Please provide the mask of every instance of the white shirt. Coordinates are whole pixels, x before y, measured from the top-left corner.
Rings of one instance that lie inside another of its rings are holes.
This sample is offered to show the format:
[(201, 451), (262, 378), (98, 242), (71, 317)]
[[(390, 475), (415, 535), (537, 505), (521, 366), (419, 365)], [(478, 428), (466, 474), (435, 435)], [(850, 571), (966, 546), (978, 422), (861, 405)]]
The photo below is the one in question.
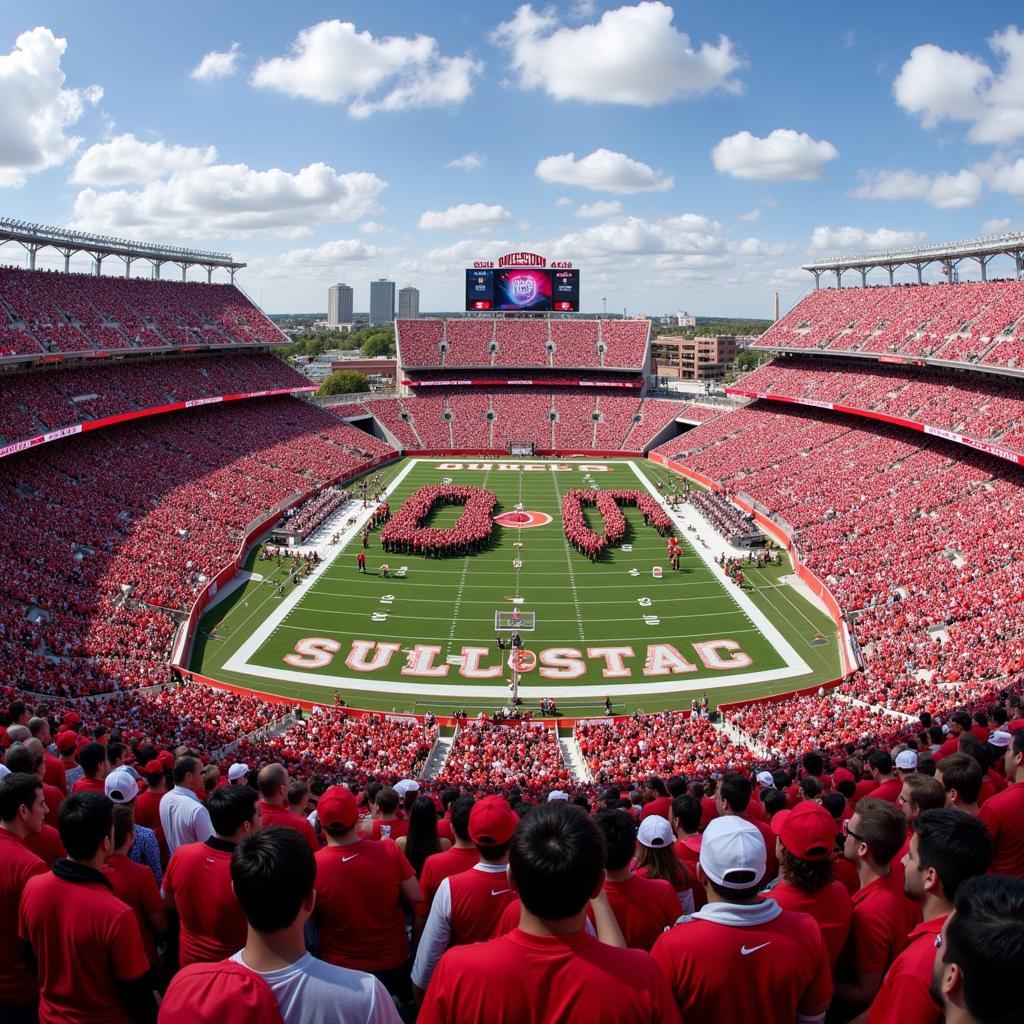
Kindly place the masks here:
[(213, 835), (213, 829), (208, 810), (193, 791), (185, 787), (175, 785), (173, 789), (166, 793), (160, 802), (159, 815), (169, 852), (173, 854), (177, 847), (186, 844), (205, 841)]
[[(382, 984), (370, 974), (329, 964), (307, 953), (288, 967), (268, 972), (253, 972), (265, 981), (273, 992), (285, 1024), (402, 1024), (391, 998)], [(243, 958), (243, 950), (229, 958), (251, 971)]]

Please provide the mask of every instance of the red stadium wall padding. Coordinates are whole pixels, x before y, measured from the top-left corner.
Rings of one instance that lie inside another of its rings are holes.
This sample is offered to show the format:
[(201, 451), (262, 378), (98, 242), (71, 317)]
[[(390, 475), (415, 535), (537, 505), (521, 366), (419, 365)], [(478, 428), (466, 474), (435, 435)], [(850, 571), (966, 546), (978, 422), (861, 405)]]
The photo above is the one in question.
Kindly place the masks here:
[(718, 710), (723, 716), (738, 708), (753, 705), (767, 704), (779, 702), (798, 696), (817, 695), (820, 689), (830, 691), (841, 685), (844, 679), (836, 679), (828, 682), (817, 684), (789, 692), (769, 695), (763, 697), (746, 700), (736, 701), (718, 705)]
[(919, 422), (866, 409), (797, 397), (750, 391), (739, 388), (727, 388), (726, 393), (755, 399), (824, 409), (874, 420), (939, 437), (1018, 465), (1024, 465), (1024, 455), (972, 437)]
[(470, 456), (494, 458), (517, 462), (528, 461), (532, 458), (548, 457), (563, 458), (621, 458), (639, 453), (620, 450), (541, 449), (535, 449), (535, 456), (512, 456), (504, 449), (482, 449), (478, 448), (464, 449), (411, 449), (403, 450), (403, 456), (414, 457), (443, 457), (464, 458)]

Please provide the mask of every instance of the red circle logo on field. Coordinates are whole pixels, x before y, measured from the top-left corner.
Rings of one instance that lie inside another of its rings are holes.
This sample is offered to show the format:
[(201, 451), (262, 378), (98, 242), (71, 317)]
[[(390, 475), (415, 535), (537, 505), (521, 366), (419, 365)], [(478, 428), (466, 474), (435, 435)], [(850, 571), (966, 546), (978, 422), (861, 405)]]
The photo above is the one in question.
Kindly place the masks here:
[(522, 528), (530, 528), (548, 525), (552, 522), (552, 517), (545, 513), (526, 510), (516, 510), (503, 513), (494, 518), (495, 523), (503, 527)]

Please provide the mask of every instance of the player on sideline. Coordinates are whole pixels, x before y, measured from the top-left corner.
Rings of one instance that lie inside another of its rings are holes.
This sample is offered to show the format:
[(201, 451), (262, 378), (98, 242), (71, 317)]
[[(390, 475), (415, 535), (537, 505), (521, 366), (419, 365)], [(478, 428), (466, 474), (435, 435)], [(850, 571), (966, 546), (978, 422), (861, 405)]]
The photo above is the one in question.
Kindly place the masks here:
[(510, 849), (509, 878), (523, 905), (518, 929), (490, 942), (454, 947), (443, 956), (433, 976), (418, 1021), (422, 1024), (658, 1024), (680, 1021), (672, 995), (651, 957), (643, 951), (613, 948), (588, 935), (583, 928), (589, 900), (601, 890), (604, 879), (605, 844), (599, 828), (580, 808), (558, 801), (535, 807), (516, 829)]

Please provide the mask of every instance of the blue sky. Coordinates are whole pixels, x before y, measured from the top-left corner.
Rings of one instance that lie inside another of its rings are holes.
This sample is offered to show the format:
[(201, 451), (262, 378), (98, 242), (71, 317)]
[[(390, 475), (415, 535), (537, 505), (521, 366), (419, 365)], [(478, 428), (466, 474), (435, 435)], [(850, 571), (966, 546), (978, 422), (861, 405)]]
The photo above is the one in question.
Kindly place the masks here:
[[(865, 3), (854, 9), (735, 2), (727, 4), (591, 3), (461, 5), (448, 3), (183, 3), (176, 6), (38, 2), (5, 4), (0, 12), (0, 214), (23, 219), (233, 252), (250, 265), (238, 280), (270, 312), (325, 309), (327, 285), (342, 279), (356, 288), (356, 309), (368, 306), (368, 281), (384, 275), (420, 287), (423, 310), (460, 308), (465, 265), (523, 247), (580, 266), (583, 309), (659, 313), (684, 308), (701, 315), (767, 315), (773, 290), (788, 308), (811, 280), (799, 267), (809, 256), (964, 237), (1020, 227), (1024, 181), (1024, 21), (1019, 4)], [(12, 246), (0, 258), (22, 261)]]

